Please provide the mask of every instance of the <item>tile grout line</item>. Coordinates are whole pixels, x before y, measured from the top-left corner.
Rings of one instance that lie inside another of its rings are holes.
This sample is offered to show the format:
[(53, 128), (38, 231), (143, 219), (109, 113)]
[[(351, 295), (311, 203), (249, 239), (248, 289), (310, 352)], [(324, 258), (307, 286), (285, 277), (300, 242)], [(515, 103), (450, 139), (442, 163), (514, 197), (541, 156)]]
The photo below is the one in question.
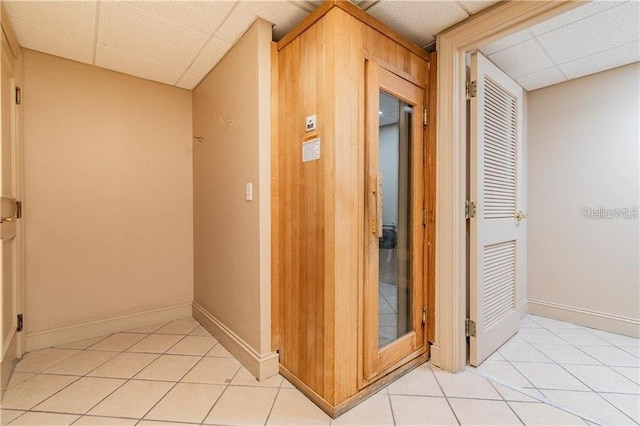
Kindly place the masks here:
[(457, 422), (459, 426), (461, 425), (461, 423), (456, 412), (455, 411), (441, 385), (430, 363), (429, 362), (429, 367), (432, 374), (446, 401)]
[[(118, 354), (83, 375), (79, 376), (73, 375), (64, 375), (58, 374), (56, 375), (71, 377), (77, 377), (77, 379), (67, 385), (27, 410), (20, 417), (28, 412), (34, 412), (56, 414), (62, 414), (79, 415), (79, 418), (75, 420), (72, 424), (78, 421), (83, 416), (87, 414), (98, 405), (132, 380), (134, 380), (135, 376), (158, 359), (174, 346), (181, 341), (188, 335), (181, 335), (184, 336), (162, 353), (151, 353), (157, 356), (142, 368), (130, 378), (121, 378), (105, 377), (103, 378), (114, 380), (125, 380), (123, 383), (83, 413), (64, 413), (49, 411), (33, 410), (39, 405), (43, 403), (70, 386), (84, 378), (95, 378), (95, 376), (87, 376), (89, 374), (123, 353), (137, 353), (135, 352), (125, 352), (154, 333), (138, 333), (141, 334), (145, 334), (147, 335), (121, 351), (101, 351), (104, 352), (116, 352)], [(77, 353), (66, 358), (50, 367), (51, 368), (83, 351), (90, 351), (90, 348), (112, 336), (120, 332), (106, 336), (106, 337), (84, 349), (78, 350)], [(41, 374), (48, 374), (43, 371), (28, 379), (27, 381)], [(159, 329), (174, 321), (169, 321), (159, 328)], [(127, 418), (125, 417), (115, 417), (118, 418)], [(104, 377), (96, 377), (100, 379)], [(144, 382), (148, 380), (140, 380)], [(165, 394), (161, 399), (164, 398)]]
[[(616, 406), (611, 403), (598, 392), (593, 389), (572, 373), (568, 370), (561, 364), (552, 359), (553, 363), (569, 374), (588, 389), (589, 389), (591, 393), (598, 395), (607, 404), (613, 407), (618, 411), (628, 418), (634, 421), (634, 420)], [(561, 335), (557, 334), (552, 331), (553, 329), (548, 328), (534, 319), (530, 318), (531, 320), (540, 325), (543, 329), (562, 340), (568, 345), (578, 350), (580, 350), (580, 348), (566, 340)], [(526, 378), (526, 377), (516, 366), (512, 364), (515, 369)], [(548, 389), (550, 390), (569, 391), (573, 390), (561, 389)], [(546, 396), (538, 387), (534, 386), (534, 388)], [(612, 368), (605, 364), (601, 364), (610, 369), (615, 372)], [(533, 348), (537, 350), (533, 344), (529, 343)], [(580, 351), (582, 352), (589, 356), (591, 356), (584, 351)], [(507, 360), (510, 364), (511, 364), (511, 361)], [(603, 423), (602, 420), (598, 422)], [(546, 398), (549, 399), (551, 402), (551, 398)], [(527, 381), (531, 382), (527, 378)]]
[[(183, 374), (179, 380), (174, 383), (166, 393), (154, 404), (140, 419), (139, 423), (152, 411), (159, 403), (163, 401), (166, 396), (174, 389), (175, 389), (180, 382), (201, 362), (204, 357), (203, 355), (191, 368), (189, 368), (187, 372)], [(153, 420), (152, 418), (147, 420)], [(170, 348), (166, 350), (168, 351), (170, 349)], [(141, 370), (138, 374), (142, 371)]]
[(270, 409), (266, 418), (265, 419), (264, 426), (266, 426), (267, 425), (279, 396), (282, 389), (283, 389), (282, 384), (283, 386), (284, 381), (282, 381), (277, 391), (272, 404), (271, 405)]
[(526, 425), (526, 424), (511, 405), (509, 403), (492, 381), (485, 378), (489, 383), (490, 385), (497, 393), (502, 399), (502, 400), (516, 417), (521, 423), (523, 426)]
[[(636, 421), (628, 415), (623, 411), (615, 405), (602, 396), (601, 394), (575, 375), (561, 364), (556, 362), (556, 365), (569, 374), (603, 400), (605, 401), (605, 403), (615, 408), (619, 412), (634, 422)], [(590, 356), (590, 355), (583, 351), (577, 346), (571, 343), (560, 335), (553, 332), (553, 329), (549, 329), (543, 326), (546, 330), (555, 336), (563, 340), (568, 344), (578, 350)], [(617, 374), (623, 377), (628, 381), (632, 383), (629, 379), (621, 375), (608, 365), (603, 363), (603, 366), (607, 368)], [(617, 347), (609, 342), (608, 342), (612, 347)], [(593, 335), (597, 338), (600, 337)], [(602, 340), (606, 342), (603, 338)]]
[[(598, 419), (593, 418), (587, 414), (581, 413), (567, 406), (564, 406), (554, 401), (546, 396), (538, 389), (534, 387), (542, 396), (542, 398), (534, 394), (527, 392), (525, 388), (520, 388), (507, 382), (507, 381), (495, 377), (483, 372), (471, 371), (473, 373), (485, 378), (491, 382), (495, 382), (512, 390), (518, 392), (534, 399), (541, 403), (552, 406), (587, 421), (598, 424), (606, 424)], [(584, 418), (588, 416), (588, 419)]]
[(224, 384), (224, 388), (218, 397), (214, 402), (205, 415), (203, 419), (199, 424), (201, 425), (206, 424), (203, 422), (205, 422), (217, 404), (225, 393), (229, 387), (231, 383), (235, 378), (241, 369), (242, 367), (241, 365), (228, 382)]

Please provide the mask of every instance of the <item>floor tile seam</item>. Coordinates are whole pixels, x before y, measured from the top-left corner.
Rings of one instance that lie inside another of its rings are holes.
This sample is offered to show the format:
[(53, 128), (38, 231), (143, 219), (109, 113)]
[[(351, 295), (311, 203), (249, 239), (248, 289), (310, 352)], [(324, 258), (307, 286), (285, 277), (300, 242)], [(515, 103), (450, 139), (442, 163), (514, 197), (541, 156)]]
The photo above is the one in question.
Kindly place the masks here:
[[(95, 342), (84, 348), (78, 349), (75, 350), (84, 351), (90, 350), (91, 347), (100, 343), (113, 335), (119, 333), (117, 332), (114, 333), (109, 333), (105, 335), (101, 336), (95, 336), (98, 337), (102, 337), (101, 339)], [(63, 346), (66, 344), (62, 344), (57, 346), (49, 347), (49, 349), (69, 349), (67, 348), (63, 348), (59, 346)], [(92, 339), (92, 337), (90, 337), (86, 339), (82, 339), (85, 340)], [(71, 344), (75, 342), (72, 342), (68, 344)], [(112, 352), (110, 351), (104, 351), (107, 352)]]
[[(52, 368), (65, 361), (69, 358), (84, 350), (74, 349), (61, 349), (64, 350), (70, 350), (75, 351), (77, 352), (64, 358), (55, 363), (48, 367), (44, 370), (38, 371), (16, 371), (14, 366), (14, 370), (12, 373), (13, 375), (13, 372), (24, 373), (28, 373), (41, 374), (45, 372), (45, 370)], [(49, 347), (41, 350), (54, 349), (58, 349), (60, 348), (53, 347)], [(23, 361), (28, 359), (28, 357), (23, 360), (22, 359), (18, 362)], [(36, 352), (31, 352), (34, 353)]]
[[(386, 396), (389, 406), (392, 418), (392, 422), (394, 426), (398, 425), (397, 424), (394, 411), (393, 406), (391, 399), (391, 396), (389, 392), (388, 387), (386, 387)], [(333, 423), (333, 421), (330, 422)]]
[[(555, 362), (547, 356), (542, 352), (533, 344), (527, 342), (527, 344), (533, 348), (535, 352), (544, 357), (544, 358), (549, 360), (549, 362)], [(502, 345), (498, 350), (497, 349), (498, 353), (506, 359), (508, 358), (501, 352), (500, 353), (500, 349), (502, 349)], [(534, 362), (536, 361), (531, 361)]]
[(230, 384), (235, 378), (239, 372), (241, 370), (242, 366), (238, 368), (238, 369), (231, 379), (230, 379), (228, 383), (224, 384), (223, 383), (224, 388), (218, 397), (214, 402), (205, 415), (203, 419), (200, 423), (200, 425), (204, 425), (206, 421), (206, 420), (210, 415), (213, 410), (222, 397), (226, 392), (230, 385)]
[[(132, 376), (132, 377), (124, 379), (118, 379), (121, 380), (126, 380), (122, 384), (115, 389), (88, 409), (84, 414), (88, 414), (89, 413), (104, 401), (135, 378), (135, 376), (145, 369), (154, 362), (159, 359), (162, 354), (154, 354), (156, 357), (147, 363)], [(119, 354), (128, 353), (125, 349)], [(97, 368), (86, 374), (90, 374), (93, 371), (100, 367)], [(136, 379), (135, 380), (142, 381), (144, 380)], [(118, 356), (117, 354), (115, 357), (111, 358), (112, 359)], [(147, 337), (150, 335), (148, 333)], [(144, 339), (143, 337), (140, 341)]]
[[(595, 357), (588, 353), (583, 349), (585, 346), (602, 347), (607, 347), (604, 345), (571, 345), (572, 347), (593, 359), (599, 362), (603, 365), (611, 368), (614, 367), (630, 367), (628, 366), (616, 365), (612, 365), (608, 363), (606, 363), (596, 359)], [(616, 346), (610, 344), (607, 346), (611, 346), (615, 347)], [(629, 352), (623, 351), (627, 354)]]
[[(281, 385), (277, 390), (276, 394), (272, 403), (269, 411), (265, 420), (264, 425), (265, 426), (267, 425), (279, 396), (280, 395), (280, 391), (283, 389)], [(210, 413), (208, 413), (207, 418), (209, 414)]]
[[(182, 375), (179, 380), (175, 381), (171, 380), (167, 382), (173, 383), (173, 386), (172, 386), (164, 393), (148, 411), (140, 417), (140, 421), (145, 420), (147, 420), (144, 418), (150, 414), (153, 409), (157, 407), (164, 398), (174, 389), (178, 386), (179, 383), (182, 383), (182, 379), (184, 379), (196, 366), (197, 365), (204, 359), (204, 357), (200, 357), (200, 359), (191, 366), (187, 372)], [(159, 358), (166, 353), (170, 348), (166, 351), (155, 360), (161, 359)], [(142, 371), (148, 367), (148, 366), (143, 369), (139, 371), (136, 375), (141, 373)], [(177, 345), (182, 339), (179, 340), (179, 341), (175, 343)], [(197, 422), (194, 424), (199, 424), (202, 422)], [(148, 420), (152, 420), (154, 419), (150, 419)]]
[[(584, 329), (592, 335), (606, 342), (610, 345), (619, 348), (619, 349), (624, 350), (623, 348), (626, 347), (640, 347), (640, 342), (636, 345), (631, 346), (621, 345), (617, 345), (606, 340), (599, 336), (595, 333), (592, 332), (592, 330), (601, 331), (605, 331), (603, 330), (599, 330), (586, 327)], [(628, 337), (632, 338), (634, 337), (626, 336), (624, 337)], [(610, 333), (613, 334), (618, 334), (616, 333)], [(640, 358), (640, 357), (636, 356), (638, 358)]]
[[(597, 391), (590, 386), (570, 371), (562, 366), (561, 364), (557, 364), (561, 368), (589, 389), (595, 394), (608, 404), (613, 407), (618, 411), (631, 420), (635, 423), (635, 420), (633, 419), (619, 408), (613, 404), (605, 398)], [(557, 390), (561, 390), (563, 389), (559, 389)]]
[[(575, 347), (576, 345), (560, 335), (556, 332), (553, 331), (559, 329), (555, 328), (553, 329), (545, 327), (546, 330), (563, 340), (569, 344)], [(592, 333), (587, 333), (589, 334), (597, 339), (602, 341), (605, 344), (599, 345), (584, 345), (587, 346), (614, 346), (614, 345), (607, 341), (597, 336)], [(587, 330), (582, 329), (585, 331)]]
[(526, 425), (526, 424), (514, 409), (508, 402), (500, 392), (492, 381), (485, 378), (502, 399), (502, 402), (504, 402), (512, 413), (513, 413), (523, 426)]
[[(534, 399), (542, 403), (549, 405), (593, 423), (600, 424), (606, 424), (606, 422), (592, 417), (585, 413), (578, 412), (570, 407), (562, 405), (547, 397), (541, 390), (534, 386), (531, 388), (539, 392), (543, 397), (531, 392), (526, 388), (522, 388), (511, 384), (506, 381), (485, 372), (478, 370), (469, 370), (473, 373), (483, 377), (490, 381), (492, 381), (508, 388), (514, 391), (521, 393)], [(588, 391), (582, 391), (586, 393)]]
[(445, 392), (434, 371), (430, 364), (429, 363), (429, 368), (432, 374), (434, 379), (439, 387), (450, 409), (453, 414), (455, 419), (459, 426), (461, 425), (461, 423), (456, 412), (455, 411)]
[[(62, 387), (62, 388), (50, 395), (44, 399), (38, 402), (24, 411), (31, 411), (32, 409), (45, 402), (62, 391), (67, 388), (81, 379), (81, 376), (69, 376), (72, 377), (77, 377), (77, 378), (66, 385)], [(36, 376), (33, 377), (37, 377), (37, 374)]]
[[(50, 369), (56, 367), (54, 366), (50, 367), (49, 369), (42, 372), (37, 374), (59, 375), (66, 376), (67, 376), (91, 377), (87, 375), (91, 373), (101, 367), (116, 357), (123, 352), (119, 352), (119, 353), (113, 356), (101, 363), (99, 365), (85, 373), (81, 375), (75, 374), (53, 373), (48, 372)], [(111, 351), (100, 351), (101, 352), (114, 353)], [(94, 352), (98, 352), (98, 351), (94, 351)]]
[[(566, 366), (564, 365), (573, 366), (596, 367), (603, 367), (607, 368), (611, 372), (612, 372), (620, 378), (636, 386), (640, 390), (640, 384), (627, 377), (613, 368), (619, 366), (600, 365), (596, 366), (594, 365), (580, 364), (558, 364), (561, 366)], [(627, 392), (607, 392), (595, 390), (593, 391), (601, 393), (603, 392), (606, 393), (622, 393), (626, 394)], [(632, 366), (627, 368), (633, 368)]]
[(533, 388), (537, 389), (537, 388), (522, 371), (519, 370), (510, 360), (506, 359), (505, 360), (506, 362), (522, 376)]

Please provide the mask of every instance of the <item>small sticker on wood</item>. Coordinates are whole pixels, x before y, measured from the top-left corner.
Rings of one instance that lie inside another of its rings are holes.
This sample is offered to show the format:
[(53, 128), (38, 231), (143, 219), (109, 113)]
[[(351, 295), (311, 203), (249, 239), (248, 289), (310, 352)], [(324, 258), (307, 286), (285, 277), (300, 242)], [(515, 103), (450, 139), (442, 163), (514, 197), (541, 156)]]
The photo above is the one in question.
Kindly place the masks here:
[(302, 161), (307, 162), (314, 161), (320, 159), (320, 138), (315, 139), (311, 140), (302, 144)]

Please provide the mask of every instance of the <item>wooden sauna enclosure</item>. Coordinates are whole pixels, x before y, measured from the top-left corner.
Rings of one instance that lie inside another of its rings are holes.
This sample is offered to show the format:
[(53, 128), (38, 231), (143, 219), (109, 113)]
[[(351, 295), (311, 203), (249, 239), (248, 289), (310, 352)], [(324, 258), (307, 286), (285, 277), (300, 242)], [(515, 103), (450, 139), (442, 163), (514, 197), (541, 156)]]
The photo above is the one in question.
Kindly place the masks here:
[[(427, 124), (435, 120), (435, 58), (346, 1), (327, 1), (273, 47), (272, 235), (272, 347), (279, 352), (281, 373), (331, 416), (335, 417), (373, 393), (377, 389), (429, 358), (429, 342), (434, 338), (435, 160), (435, 129)], [(406, 215), (404, 236), (408, 248), (397, 250), (411, 288), (398, 284), (398, 298), (406, 302), (401, 321), (407, 332), (384, 347), (380, 344), (378, 311), (379, 307), (378, 249), (382, 226), (380, 213), (381, 179), (377, 179), (378, 139), (379, 93), (394, 97), (405, 109), (399, 109), (412, 142), (400, 154), (408, 159), (404, 169)]]

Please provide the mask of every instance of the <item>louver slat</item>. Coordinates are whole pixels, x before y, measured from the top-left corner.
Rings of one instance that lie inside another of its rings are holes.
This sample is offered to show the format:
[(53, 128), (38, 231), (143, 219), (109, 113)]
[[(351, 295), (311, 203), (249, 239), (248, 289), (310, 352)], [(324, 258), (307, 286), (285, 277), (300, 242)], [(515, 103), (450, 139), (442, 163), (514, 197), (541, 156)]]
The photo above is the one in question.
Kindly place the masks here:
[(486, 183), (484, 187), (484, 219), (498, 219), (513, 218), (516, 211), (516, 167), (517, 155), (516, 151), (517, 143), (517, 99), (487, 76), (485, 76), (484, 117), (484, 179)]
[(508, 315), (516, 308), (515, 303), (515, 272), (516, 242), (512, 240), (484, 247), (483, 266), (483, 304), (484, 308), (483, 315), (483, 329), (488, 329), (495, 324)]

